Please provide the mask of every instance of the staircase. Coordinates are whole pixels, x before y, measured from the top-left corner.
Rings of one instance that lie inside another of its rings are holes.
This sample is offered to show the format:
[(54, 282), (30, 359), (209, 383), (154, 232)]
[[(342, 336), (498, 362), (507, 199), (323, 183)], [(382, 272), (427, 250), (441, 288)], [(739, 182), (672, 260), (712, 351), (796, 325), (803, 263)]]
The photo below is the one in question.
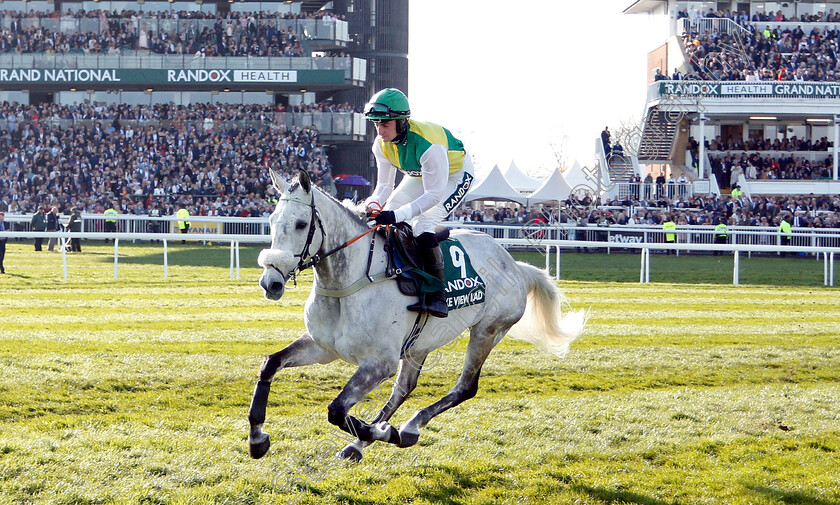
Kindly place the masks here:
[(631, 180), (631, 177), (635, 175), (635, 169), (630, 156), (626, 155), (614, 155), (612, 154), (607, 157), (608, 161), (608, 172), (611, 182), (616, 185), (618, 191), (617, 195), (619, 199), (629, 198), (633, 195), (632, 186), (628, 184)]
[(672, 151), (681, 114), (676, 118), (668, 112), (660, 110), (658, 106), (651, 107), (645, 120), (643, 131), (638, 151), (638, 161), (647, 164), (670, 164), (672, 160)]
[(608, 156), (608, 171), (611, 181), (615, 183), (624, 183), (629, 182), (631, 176), (635, 175), (634, 169), (631, 158), (626, 155), (611, 155)]

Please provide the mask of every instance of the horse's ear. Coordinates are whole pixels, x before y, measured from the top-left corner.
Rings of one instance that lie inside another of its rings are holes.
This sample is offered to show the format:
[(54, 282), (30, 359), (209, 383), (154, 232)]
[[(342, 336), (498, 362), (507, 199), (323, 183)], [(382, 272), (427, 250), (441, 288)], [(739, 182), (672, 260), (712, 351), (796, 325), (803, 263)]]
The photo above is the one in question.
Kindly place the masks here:
[(311, 191), (311, 186), (312, 186), (310, 177), (307, 171), (303, 169), (299, 169), (298, 179), (302, 187), (307, 194)]
[(269, 170), (272, 183), (273, 187), (281, 194), (284, 194), (288, 192), (290, 186), (285, 180), (280, 172), (273, 167), (272, 166)]

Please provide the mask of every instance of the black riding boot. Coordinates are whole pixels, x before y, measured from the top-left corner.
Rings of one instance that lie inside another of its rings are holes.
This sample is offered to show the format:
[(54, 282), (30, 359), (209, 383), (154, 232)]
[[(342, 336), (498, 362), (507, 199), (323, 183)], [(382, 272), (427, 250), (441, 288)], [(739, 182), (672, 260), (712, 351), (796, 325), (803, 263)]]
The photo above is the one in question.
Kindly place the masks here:
[[(433, 233), (423, 233), (417, 238), (417, 242), (419, 250), (419, 256), (424, 272), (437, 278), (445, 282), (443, 257), (439, 244)], [(446, 302), (444, 290), (431, 293), (420, 293), (418, 302), (407, 307), (408, 310), (416, 312), (426, 312), (435, 317), (444, 318), (448, 316), (448, 308)]]

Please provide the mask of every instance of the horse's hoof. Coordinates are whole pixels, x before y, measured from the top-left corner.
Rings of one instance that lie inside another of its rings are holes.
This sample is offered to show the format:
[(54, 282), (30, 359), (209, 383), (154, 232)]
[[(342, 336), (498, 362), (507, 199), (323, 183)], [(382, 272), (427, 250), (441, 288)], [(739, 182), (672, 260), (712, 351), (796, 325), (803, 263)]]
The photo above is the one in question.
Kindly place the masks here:
[(362, 452), (353, 445), (348, 445), (338, 452), (337, 456), (343, 459), (349, 460), (353, 462), (360, 462), (362, 458)]
[(254, 459), (258, 459), (264, 456), (268, 451), (270, 447), (270, 437), (267, 433), (263, 433), (259, 440), (256, 442), (249, 442), (249, 452), (250, 456)]
[(417, 443), (419, 439), (419, 433), (411, 432), (400, 431), (399, 436), (400, 440), (399, 441), (398, 447), (403, 448), (411, 447)]

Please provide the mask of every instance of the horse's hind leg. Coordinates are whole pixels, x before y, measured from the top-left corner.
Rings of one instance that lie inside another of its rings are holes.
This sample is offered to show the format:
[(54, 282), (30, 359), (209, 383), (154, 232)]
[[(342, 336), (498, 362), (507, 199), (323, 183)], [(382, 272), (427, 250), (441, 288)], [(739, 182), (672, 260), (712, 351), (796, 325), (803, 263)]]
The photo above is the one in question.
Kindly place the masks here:
[(259, 379), (254, 391), (248, 417), (250, 425), (249, 442), (249, 452), (252, 458), (257, 459), (265, 455), (270, 446), (269, 435), (261, 430), (265, 420), (267, 403), (272, 379), (278, 370), (284, 368), (302, 366), (317, 363), (328, 363), (334, 361), (337, 357), (334, 353), (324, 350), (314, 342), (308, 333), (305, 333), (282, 350), (265, 358), (260, 370)]
[[(400, 369), (388, 400), (372, 423), (387, 422), (415, 388), (427, 354), (420, 356), (411, 356), (400, 361)], [(343, 448), (338, 454), (340, 457), (358, 461), (362, 459), (362, 450), (375, 441), (371, 440), (365, 441), (358, 439)]]
[(478, 389), (478, 380), (482, 366), (497, 342), (496, 336), (504, 335), (509, 329), (512, 324), (492, 331), (486, 328), (479, 330), (477, 326), (472, 329), (466, 355), (464, 367), (456, 384), (446, 396), (428, 407), (420, 410), (399, 430), (399, 447), (408, 447), (416, 444), (419, 438), (420, 429), (426, 426), (430, 420), (439, 414), (475, 396)]

